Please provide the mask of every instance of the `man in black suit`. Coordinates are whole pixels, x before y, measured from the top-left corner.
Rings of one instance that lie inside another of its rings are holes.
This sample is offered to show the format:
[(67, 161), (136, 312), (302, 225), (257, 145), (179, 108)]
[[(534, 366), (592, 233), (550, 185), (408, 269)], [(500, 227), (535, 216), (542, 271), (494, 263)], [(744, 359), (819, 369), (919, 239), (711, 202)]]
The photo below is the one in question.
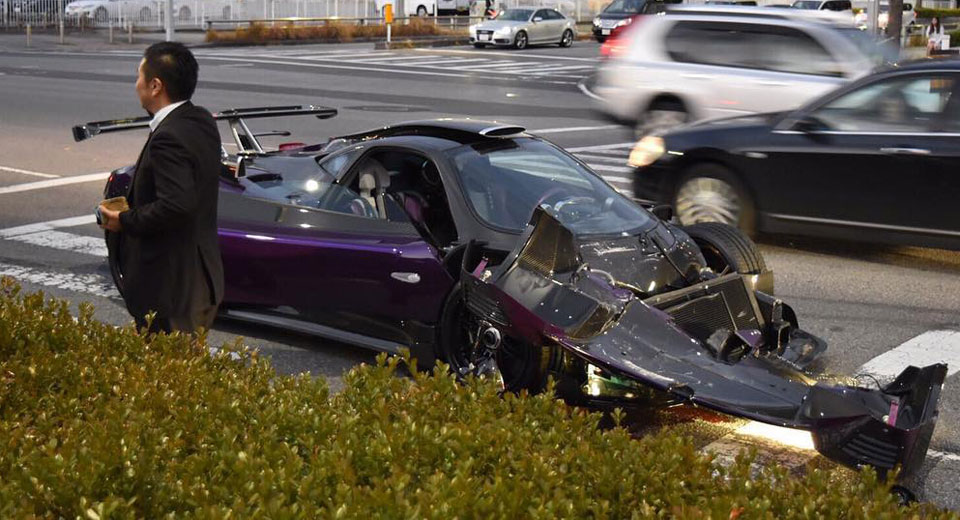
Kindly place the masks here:
[(178, 330), (188, 332), (211, 326), (223, 294), (223, 271), (217, 236), (218, 173), (220, 169), (220, 137), (216, 122), (208, 111), (189, 102), (197, 83), (198, 65), (192, 53), (180, 43), (162, 42), (148, 47), (139, 66), (136, 90), (142, 106), (153, 118), (150, 124), (151, 132), (137, 162), (135, 174), (127, 195), (129, 210), (121, 213), (100, 207), (103, 229), (122, 234), (120, 266), (123, 274), (123, 295), (128, 310), (141, 328), (146, 326), (145, 315), (155, 310), (156, 316), (150, 327), (151, 332)]

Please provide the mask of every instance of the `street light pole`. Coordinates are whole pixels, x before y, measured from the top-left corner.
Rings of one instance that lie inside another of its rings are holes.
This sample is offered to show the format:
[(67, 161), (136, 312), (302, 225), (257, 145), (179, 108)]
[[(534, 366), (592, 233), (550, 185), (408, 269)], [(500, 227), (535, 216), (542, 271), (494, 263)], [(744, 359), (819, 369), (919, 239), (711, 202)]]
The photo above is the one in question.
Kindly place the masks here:
[(174, 36), (175, 32), (173, 16), (173, 0), (165, 0), (166, 33), (166, 41), (174, 41)]

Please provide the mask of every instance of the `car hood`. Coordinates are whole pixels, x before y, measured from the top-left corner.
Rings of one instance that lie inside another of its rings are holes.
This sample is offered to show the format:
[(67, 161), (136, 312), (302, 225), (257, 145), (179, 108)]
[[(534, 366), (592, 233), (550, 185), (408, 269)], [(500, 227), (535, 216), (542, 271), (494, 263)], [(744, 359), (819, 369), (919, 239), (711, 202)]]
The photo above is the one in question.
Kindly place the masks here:
[(763, 422), (811, 431), (818, 451), (849, 465), (871, 464), (884, 471), (903, 463), (905, 474), (916, 470), (924, 457), (936, 417), (936, 407), (947, 366), (909, 367), (891, 385), (878, 389), (867, 389), (828, 379), (814, 380), (798, 367), (803, 357), (823, 350), (826, 344), (783, 318), (794, 313), (773, 297), (753, 291), (738, 273), (686, 281), (685, 287), (664, 290), (645, 286), (640, 278), (655, 279), (658, 270), (683, 271), (683, 264), (666, 268), (665, 263), (637, 264), (632, 285), (621, 282), (625, 269), (606, 271), (595, 260), (591, 262), (583, 244), (546, 210), (538, 207), (516, 250), (494, 269), (487, 269), (484, 261), (470, 269), (475, 257), (467, 252), (461, 280), (468, 308), (484, 321), (497, 324), (510, 337), (532, 345), (551, 345), (618, 378), (661, 391), (680, 401)]
[(72, 2), (67, 5), (67, 8), (86, 8), (98, 6), (102, 4), (102, 2), (94, 1), (80, 1), (78, 2)]
[(518, 27), (527, 25), (530, 22), (524, 21), (491, 20), (482, 22), (476, 26), (476, 30), (490, 30), (494, 31), (509, 27)]
[(641, 13), (624, 13), (602, 12), (597, 16), (602, 20), (619, 20), (629, 18), (637, 15)]

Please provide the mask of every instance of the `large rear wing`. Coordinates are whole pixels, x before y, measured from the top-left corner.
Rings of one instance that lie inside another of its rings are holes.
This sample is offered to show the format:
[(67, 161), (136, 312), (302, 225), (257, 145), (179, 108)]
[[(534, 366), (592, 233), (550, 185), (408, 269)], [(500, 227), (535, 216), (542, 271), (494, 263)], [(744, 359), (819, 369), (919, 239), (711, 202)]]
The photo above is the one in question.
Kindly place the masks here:
[[(291, 116), (313, 115), (320, 119), (327, 119), (336, 116), (338, 112), (333, 108), (311, 105), (299, 105), (295, 106), (280, 106), (234, 109), (226, 110), (212, 114), (214, 118), (219, 121), (223, 120), (228, 122), (235, 141), (240, 152), (255, 153), (265, 153), (257, 137), (269, 135), (289, 135), (289, 132), (276, 132), (256, 133), (252, 132), (246, 123), (245, 119)], [(132, 130), (149, 127), (149, 123), (152, 118), (148, 116), (142, 117), (93, 122), (74, 126), (72, 130), (75, 141), (79, 142), (104, 133)]]

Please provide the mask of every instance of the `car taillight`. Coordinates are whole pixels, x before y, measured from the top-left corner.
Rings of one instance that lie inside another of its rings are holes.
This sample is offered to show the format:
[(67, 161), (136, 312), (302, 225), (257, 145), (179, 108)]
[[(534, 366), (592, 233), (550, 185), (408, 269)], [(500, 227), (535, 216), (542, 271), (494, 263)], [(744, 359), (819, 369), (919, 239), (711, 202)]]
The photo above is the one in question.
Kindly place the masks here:
[(305, 145), (305, 143), (299, 142), (289, 142), (287, 143), (281, 143), (279, 146), (279, 151), (282, 151), (303, 148)]
[(645, 15), (637, 15), (631, 18), (631, 22), (617, 27), (612, 30), (610, 35), (601, 46), (600, 57), (609, 58), (613, 58), (621, 55), (628, 49), (632, 34), (641, 25), (641, 21), (645, 19)]

